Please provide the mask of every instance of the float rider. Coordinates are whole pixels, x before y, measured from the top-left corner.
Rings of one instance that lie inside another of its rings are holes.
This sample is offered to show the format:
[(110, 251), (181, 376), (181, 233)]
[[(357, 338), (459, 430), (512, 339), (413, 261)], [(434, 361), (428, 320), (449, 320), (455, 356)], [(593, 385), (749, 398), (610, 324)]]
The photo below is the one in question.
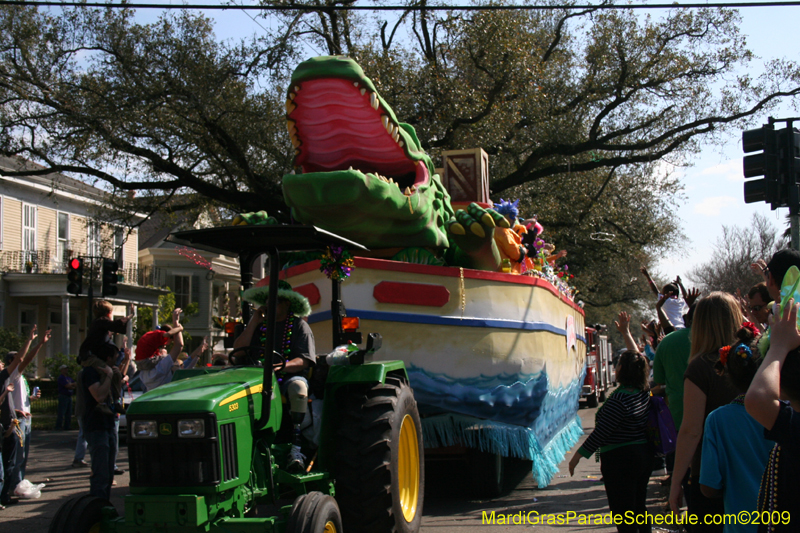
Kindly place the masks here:
[(303, 318), (311, 314), (310, 305), (306, 297), (292, 290), (291, 285), (283, 280), (279, 280), (274, 341), (272, 349), (266, 347), (266, 326), (263, 322), (266, 317), (269, 294), (269, 286), (250, 288), (243, 293), (243, 299), (258, 306), (243, 332), (234, 343), (234, 349), (250, 347), (255, 348), (259, 358), (263, 356), (265, 365), (273, 359), (269, 356), (273, 350), (286, 359), (285, 366), (273, 363), (278, 376), (281, 393), (288, 398), (292, 423), (294, 427), (294, 439), (287, 467), (290, 471), (302, 471), (305, 467), (305, 457), (300, 450), (300, 428), (308, 408), (308, 378), (309, 370), (315, 363), (316, 359), (314, 338), (311, 328)]

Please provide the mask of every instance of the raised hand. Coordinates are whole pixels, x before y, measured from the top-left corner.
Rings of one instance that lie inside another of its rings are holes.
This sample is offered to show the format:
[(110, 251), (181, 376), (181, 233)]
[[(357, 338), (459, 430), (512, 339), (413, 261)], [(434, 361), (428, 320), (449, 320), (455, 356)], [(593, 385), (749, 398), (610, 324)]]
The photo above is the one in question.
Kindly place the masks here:
[(172, 317), (173, 324), (176, 328), (180, 323), (179, 321), (182, 310), (183, 309), (177, 307), (173, 310)]
[(778, 313), (777, 309), (771, 325), (770, 334), (770, 349), (784, 350), (788, 352), (800, 346), (800, 334), (797, 330), (797, 324), (798, 304), (795, 303), (793, 298), (790, 298), (782, 312)]
[(31, 328), (30, 332), (29, 333), (29, 340), (32, 341), (36, 338), (37, 334), (37, 326), (35, 323)]
[(620, 312), (616, 321), (614, 321), (615, 326), (620, 333), (624, 335), (626, 331), (629, 331), (630, 321), (630, 315), (624, 311), (620, 311)]
[(750, 267), (751, 271), (757, 276), (762, 277), (766, 280), (766, 276), (767, 266), (766, 262), (762, 259), (758, 259), (756, 262), (751, 264)]
[(686, 295), (684, 299), (686, 303), (689, 307), (697, 300), (701, 293), (699, 289), (693, 288), (688, 290)]

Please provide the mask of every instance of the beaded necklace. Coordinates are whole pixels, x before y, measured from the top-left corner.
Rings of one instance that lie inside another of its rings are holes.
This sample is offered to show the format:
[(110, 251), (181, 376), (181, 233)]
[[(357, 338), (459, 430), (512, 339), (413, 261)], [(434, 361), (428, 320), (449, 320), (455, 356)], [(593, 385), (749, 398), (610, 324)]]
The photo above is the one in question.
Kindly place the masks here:
[[(770, 514), (778, 508), (778, 471), (780, 454), (781, 448), (777, 443), (771, 451), (766, 469), (762, 477), (761, 484), (759, 491), (758, 508), (759, 511), (768, 511)], [(768, 533), (772, 533), (776, 530), (775, 523), (766, 523)]]
[[(284, 322), (284, 328), (281, 346), (281, 353), (287, 360), (291, 354), (291, 350), (292, 338), (295, 321), (295, 315), (291, 313)], [(266, 353), (270, 353), (271, 352), (270, 348), (266, 346), (266, 342), (267, 324), (262, 323), (260, 330), (260, 342)]]
[(744, 405), (744, 401), (745, 395), (744, 393), (738, 395), (730, 402), (731, 404)]

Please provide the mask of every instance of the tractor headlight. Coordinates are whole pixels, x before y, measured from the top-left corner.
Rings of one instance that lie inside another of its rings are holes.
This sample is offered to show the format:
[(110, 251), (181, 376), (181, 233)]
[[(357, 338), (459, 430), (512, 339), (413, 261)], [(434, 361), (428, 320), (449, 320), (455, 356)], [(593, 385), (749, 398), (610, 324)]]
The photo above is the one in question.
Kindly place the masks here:
[(203, 438), (205, 435), (205, 421), (201, 419), (178, 420), (178, 436), (185, 438)]
[(144, 439), (151, 438), (157, 438), (158, 434), (157, 429), (157, 425), (155, 421), (145, 420), (132, 421), (131, 428), (131, 436), (134, 438), (140, 438)]

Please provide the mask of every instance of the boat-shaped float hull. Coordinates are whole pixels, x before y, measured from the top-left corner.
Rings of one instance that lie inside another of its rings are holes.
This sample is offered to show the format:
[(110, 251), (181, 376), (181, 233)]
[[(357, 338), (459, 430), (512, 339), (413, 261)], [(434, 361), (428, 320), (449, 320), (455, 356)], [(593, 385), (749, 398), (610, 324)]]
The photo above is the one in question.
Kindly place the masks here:
[[(374, 354), (376, 360), (404, 360), (422, 414), (426, 448), (460, 444), (507, 456), (532, 459), (534, 474), (540, 487), (547, 486), (564, 455), (583, 433), (576, 413), (585, 367), (584, 311), (545, 280), (540, 278), (449, 267), (419, 265), (379, 259), (355, 258), (356, 270), (342, 285), (342, 297), (348, 316), (359, 317), (361, 332), (379, 332), (383, 338), (382, 348)], [(308, 297), (313, 308), (309, 320), (318, 347), (331, 346), (331, 285), (315, 261), (287, 269), (281, 273), (297, 291)]]

